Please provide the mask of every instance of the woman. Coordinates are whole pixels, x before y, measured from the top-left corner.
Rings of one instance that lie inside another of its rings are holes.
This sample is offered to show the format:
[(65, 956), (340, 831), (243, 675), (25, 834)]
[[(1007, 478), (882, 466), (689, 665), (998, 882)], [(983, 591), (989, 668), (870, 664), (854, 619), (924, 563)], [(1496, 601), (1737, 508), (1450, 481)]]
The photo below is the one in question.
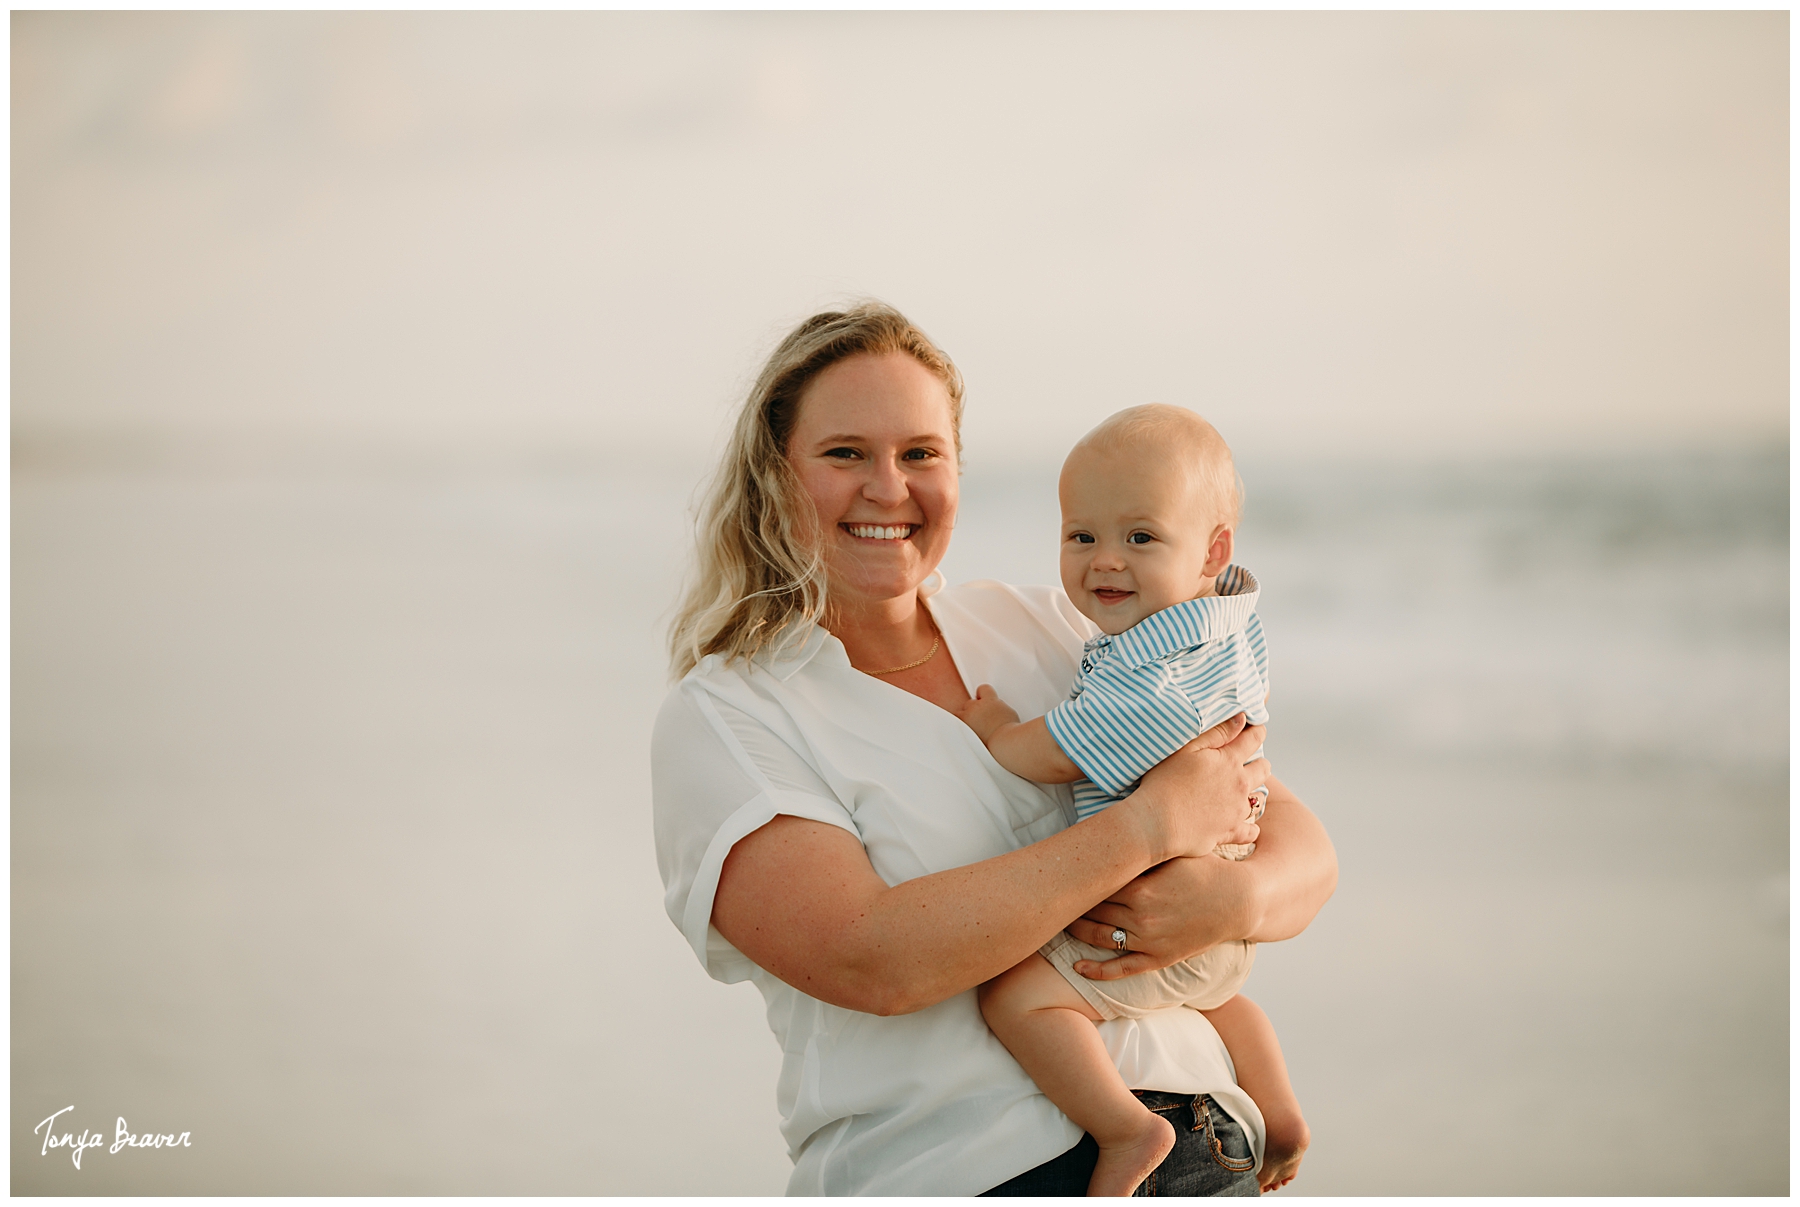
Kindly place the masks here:
[[(785, 1057), (777, 1092), (798, 1194), (1082, 1194), (1093, 1160), (1077, 1129), (1051, 1106), (981, 1022), (974, 990), (1062, 930), (1129, 953), (1085, 970), (1104, 979), (1166, 964), (1228, 939), (1280, 940), (1302, 930), (1335, 885), (1335, 860), (1321, 827), (1260, 761), (1243, 764), (1262, 738), (1252, 726), (1219, 751), (1184, 749), (1152, 772), (1129, 799), (1074, 827), (1066, 789), (1032, 784), (1004, 772), (953, 712), (984, 681), (1029, 717), (1067, 694), (1089, 626), (1058, 591), (979, 583), (933, 592), (929, 582), (948, 545), (957, 510), (961, 378), (946, 356), (893, 309), (871, 304), (808, 319), (778, 347), (752, 389), (703, 512), (698, 572), (671, 632), (677, 683), (658, 717), (652, 749), (656, 836), (668, 912), (715, 979), (756, 982)], [(1219, 1038), (1199, 1013), (1180, 1009), (1099, 1024), (1122, 1073), (1154, 1109), (1176, 1112), (1181, 1141), (1144, 1193), (1254, 1193), (1261, 1118), (1233, 1083)], [(1224, 832), (1260, 845), (1251, 860), (1167, 858)], [(1266, 779), (1271, 793), (1260, 829), (1247, 818), (1248, 791)]]

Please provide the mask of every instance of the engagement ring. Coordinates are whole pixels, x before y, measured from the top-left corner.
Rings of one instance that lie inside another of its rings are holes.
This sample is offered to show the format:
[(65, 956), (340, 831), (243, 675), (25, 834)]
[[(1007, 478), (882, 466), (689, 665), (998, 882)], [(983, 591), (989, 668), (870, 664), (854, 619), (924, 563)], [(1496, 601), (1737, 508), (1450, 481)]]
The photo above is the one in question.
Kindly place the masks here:
[(1111, 934), (1111, 938), (1118, 952), (1123, 953), (1127, 951), (1127, 932), (1121, 928), (1115, 928)]

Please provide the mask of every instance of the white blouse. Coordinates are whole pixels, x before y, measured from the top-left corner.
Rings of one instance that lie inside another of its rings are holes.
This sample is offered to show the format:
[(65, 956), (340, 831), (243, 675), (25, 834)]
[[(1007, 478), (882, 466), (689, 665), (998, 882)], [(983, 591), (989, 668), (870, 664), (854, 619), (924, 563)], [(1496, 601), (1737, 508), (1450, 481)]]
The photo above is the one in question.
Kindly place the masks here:
[[(671, 691), (656, 720), (652, 748), (654, 829), (667, 911), (711, 976), (723, 982), (753, 981), (764, 995), (769, 1023), (785, 1055), (776, 1095), (794, 1169), (787, 1192), (794, 1195), (975, 1195), (1060, 1154), (1080, 1140), (1080, 1130), (1043, 1096), (982, 1022), (973, 989), (916, 1013), (886, 1018), (822, 1003), (761, 970), (710, 925), (720, 867), (732, 844), (782, 813), (840, 826), (862, 841), (875, 872), (889, 885), (1004, 854), (1061, 830), (1074, 818), (1069, 788), (1033, 784), (1002, 769), (963, 722), (931, 703), (852, 668), (841, 642), (816, 627), (800, 645), (750, 668), (709, 655)], [(1057, 589), (974, 581), (929, 596), (927, 604), (968, 687), (989, 683), (1025, 718), (1041, 715), (1067, 695), (1092, 626)], [(1205, 1016), (1184, 1007), (1098, 1026), (1128, 1085), (1177, 1093), (1208, 1093), (1245, 1128), (1260, 1163), (1263, 1119), (1237, 1085), (1226, 1050)]]

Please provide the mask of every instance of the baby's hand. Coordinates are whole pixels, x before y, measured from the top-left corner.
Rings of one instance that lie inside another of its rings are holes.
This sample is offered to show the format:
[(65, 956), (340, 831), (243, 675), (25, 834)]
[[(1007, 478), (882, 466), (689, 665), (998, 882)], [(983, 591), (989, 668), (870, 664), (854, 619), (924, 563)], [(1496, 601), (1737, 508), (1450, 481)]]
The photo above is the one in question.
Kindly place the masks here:
[(985, 744), (989, 743), (994, 732), (1003, 725), (1019, 723), (1018, 713), (1004, 702), (990, 685), (979, 686), (975, 697), (964, 704), (956, 715), (972, 728)]

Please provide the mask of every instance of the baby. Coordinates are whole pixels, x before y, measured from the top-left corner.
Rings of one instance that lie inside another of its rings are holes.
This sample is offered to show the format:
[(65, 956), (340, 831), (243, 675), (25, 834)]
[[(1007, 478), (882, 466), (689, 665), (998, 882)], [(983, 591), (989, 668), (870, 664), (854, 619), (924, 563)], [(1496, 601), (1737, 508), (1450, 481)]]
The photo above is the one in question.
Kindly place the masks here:
[[(1078, 820), (1090, 816), (1131, 792), (1143, 773), (1239, 711), (1255, 724), (1266, 723), (1266, 659), (1253, 576), (1231, 563), (1241, 495), (1229, 448), (1210, 424), (1188, 410), (1159, 404), (1116, 413), (1079, 442), (1063, 467), (1059, 490), (1063, 513), (1061, 575), (1067, 595), (1104, 633), (1088, 643), (1071, 696), (1045, 716), (1025, 723), (985, 684), (961, 714), (1002, 767), (1039, 783), (1073, 782)], [(1114, 959), (1126, 946), (1115, 930), (1118, 951), (1093, 947), (1066, 933), (980, 989), (981, 1009), (992, 1030), (1051, 1100), (1098, 1141), (1100, 1156), (1088, 1188), (1089, 1195), (1130, 1195), (1175, 1145), (1174, 1128), (1139, 1102), (1118, 1074), (1093, 1023), (1186, 1004), (1206, 1013), (1230, 1052), (1239, 1082), (1264, 1115), (1266, 1142), (1258, 1183), (1265, 1192), (1291, 1181), (1309, 1139), (1272, 1026), (1258, 1006), (1236, 992), (1248, 975), (1255, 945), (1231, 942), (1164, 969), (1106, 981), (1089, 980), (1074, 970), (1077, 962)], [(1192, 852), (1241, 860), (1254, 849), (1246, 844)], [(1260, 815), (1261, 795), (1246, 808)]]

